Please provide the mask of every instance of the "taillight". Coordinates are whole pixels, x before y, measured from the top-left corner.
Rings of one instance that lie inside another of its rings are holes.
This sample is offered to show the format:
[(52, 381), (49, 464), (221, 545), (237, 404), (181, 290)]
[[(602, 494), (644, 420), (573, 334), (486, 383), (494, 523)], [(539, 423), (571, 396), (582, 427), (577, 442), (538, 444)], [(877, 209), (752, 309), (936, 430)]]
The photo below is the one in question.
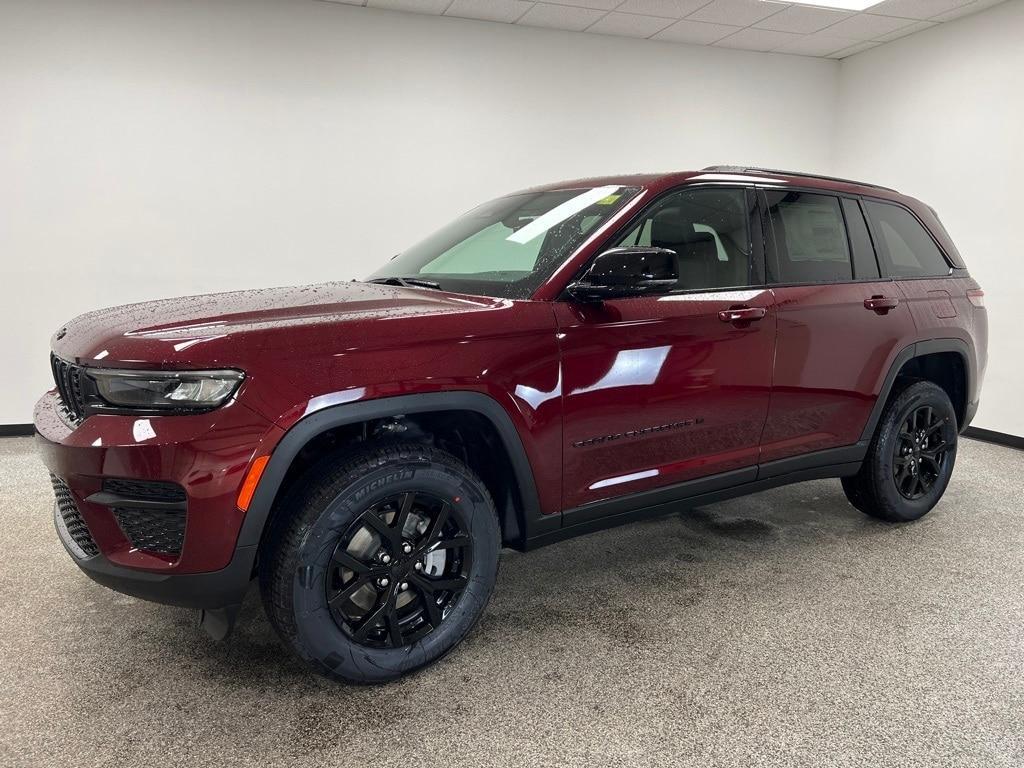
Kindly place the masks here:
[(976, 307), (982, 308), (985, 306), (984, 299), (984, 291), (981, 289), (971, 289), (966, 292), (966, 295), (971, 304)]

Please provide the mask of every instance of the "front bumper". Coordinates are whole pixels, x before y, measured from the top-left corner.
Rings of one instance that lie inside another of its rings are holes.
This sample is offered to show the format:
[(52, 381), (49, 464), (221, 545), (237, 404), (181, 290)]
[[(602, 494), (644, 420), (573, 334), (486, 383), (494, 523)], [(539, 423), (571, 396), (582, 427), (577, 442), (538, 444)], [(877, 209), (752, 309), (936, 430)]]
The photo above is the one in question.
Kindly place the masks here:
[[(34, 419), (41, 458), (51, 473), (65, 486), (96, 548), (83, 551), (63, 527), (60, 513), (54, 512), (59, 536), (75, 562), (90, 578), (116, 590), (148, 600), (198, 608), (215, 608), (239, 602), (248, 584), (255, 559), (255, 546), (235, 548), (244, 515), (235, 505), (238, 489), (253, 457), (272, 450), (282, 430), (237, 401), (207, 414), (142, 418), (95, 414), (76, 426), (65, 422), (56, 393), (50, 391), (36, 404)], [(104, 479), (171, 482), (184, 490), (186, 523), (180, 553), (155, 553), (134, 545), (120, 524), (110, 503), (104, 503)]]
[(217, 609), (240, 605), (251, 580), (257, 547), (238, 547), (227, 567), (216, 571), (190, 574), (176, 573), (154, 573), (116, 565), (101, 554), (85, 555), (69, 535), (55, 504), (54, 509), (54, 524), (61, 542), (78, 567), (92, 580), (115, 591), (149, 601), (195, 609)]

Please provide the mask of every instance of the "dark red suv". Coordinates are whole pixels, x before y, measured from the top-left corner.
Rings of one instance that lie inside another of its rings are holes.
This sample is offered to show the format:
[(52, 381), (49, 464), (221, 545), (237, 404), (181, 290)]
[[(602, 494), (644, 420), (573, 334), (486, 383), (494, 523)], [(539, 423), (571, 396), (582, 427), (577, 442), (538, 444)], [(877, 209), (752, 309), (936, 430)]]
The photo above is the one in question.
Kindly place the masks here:
[(838, 477), (854, 507), (889, 522), (919, 519), (940, 500), (954, 467), (958, 436), (975, 414), (986, 360), (987, 323), (982, 293), (932, 209), (886, 188), (843, 180), (758, 169), (711, 167), (704, 171), (594, 179), (541, 187), (485, 203), (392, 260), (364, 281), (181, 298), (102, 310), (79, 317), (53, 336), (51, 361), (56, 385), (35, 407), (38, 441), (56, 493), (55, 523), (62, 542), (81, 569), (103, 585), (143, 598), (203, 609), (203, 625), (216, 637), (228, 633), (251, 580), (257, 579), (270, 620), (288, 646), (322, 673), (359, 682), (387, 680), (426, 665), (457, 645), (480, 617), (492, 591), (501, 546), (526, 549), (649, 515), (812, 478)]

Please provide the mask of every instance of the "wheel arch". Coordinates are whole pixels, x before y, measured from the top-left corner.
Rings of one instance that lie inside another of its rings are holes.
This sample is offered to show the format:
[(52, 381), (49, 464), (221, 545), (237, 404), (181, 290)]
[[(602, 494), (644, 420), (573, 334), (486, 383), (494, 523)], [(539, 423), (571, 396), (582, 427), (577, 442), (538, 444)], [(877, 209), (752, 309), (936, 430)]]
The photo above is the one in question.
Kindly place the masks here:
[[(244, 519), (236, 547), (253, 547), (260, 544), (275, 505), (289, 472), (302, 450), (318, 437), (336, 429), (401, 415), (440, 414), (447, 412), (471, 412), (486, 420), (497, 436), (507, 456), (519, 504), (511, 505), (507, 500), (495, 499), (507, 543), (518, 545), (527, 538), (531, 521), (541, 513), (533, 472), (521, 438), (507, 411), (493, 398), (478, 392), (460, 391), (404, 395), (330, 406), (302, 418), (287, 431), (275, 447), (263, 472)], [(512, 520), (504, 519), (510, 515), (514, 516)]]
[[(967, 425), (971, 400), (974, 389), (974, 354), (970, 345), (959, 337), (918, 341), (901, 350), (894, 359), (884, 379), (876, 401), (861, 436), (861, 442), (869, 441), (874, 433), (881, 415), (901, 376), (913, 376), (933, 381), (947, 390), (957, 415), (959, 431), (963, 431)], [(953, 356), (947, 359), (959, 360), (960, 370), (956, 372), (948, 372), (944, 375), (936, 375), (936, 361), (941, 360), (942, 356)], [(957, 375), (963, 377), (959, 386), (955, 383)]]

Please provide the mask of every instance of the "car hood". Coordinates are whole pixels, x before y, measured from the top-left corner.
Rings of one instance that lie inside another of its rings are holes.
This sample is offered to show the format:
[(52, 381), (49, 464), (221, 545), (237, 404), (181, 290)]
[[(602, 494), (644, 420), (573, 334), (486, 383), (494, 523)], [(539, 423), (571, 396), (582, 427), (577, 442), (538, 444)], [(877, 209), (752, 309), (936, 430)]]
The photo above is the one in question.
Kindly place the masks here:
[(117, 364), (152, 364), (168, 362), (212, 362), (223, 356), (212, 352), (225, 346), (216, 341), (228, 339), (235, 350), (248, 339), (264, 347), (276, 338), (287, 344), (284, 329), (345, 323), (364, 327), (370, 322), (380, 332), (379, 321), (409, 319), (501, 308), (509, 304), (507, 300), (447, 293), (433, 290), (354, 282), (338, 282), (304, 286), (261, 289), (174, 298), (126, 305), (90, 312), (71, 320), (54, 335), (51, 346), (57, 355), (69, 361), (106, 366)]

